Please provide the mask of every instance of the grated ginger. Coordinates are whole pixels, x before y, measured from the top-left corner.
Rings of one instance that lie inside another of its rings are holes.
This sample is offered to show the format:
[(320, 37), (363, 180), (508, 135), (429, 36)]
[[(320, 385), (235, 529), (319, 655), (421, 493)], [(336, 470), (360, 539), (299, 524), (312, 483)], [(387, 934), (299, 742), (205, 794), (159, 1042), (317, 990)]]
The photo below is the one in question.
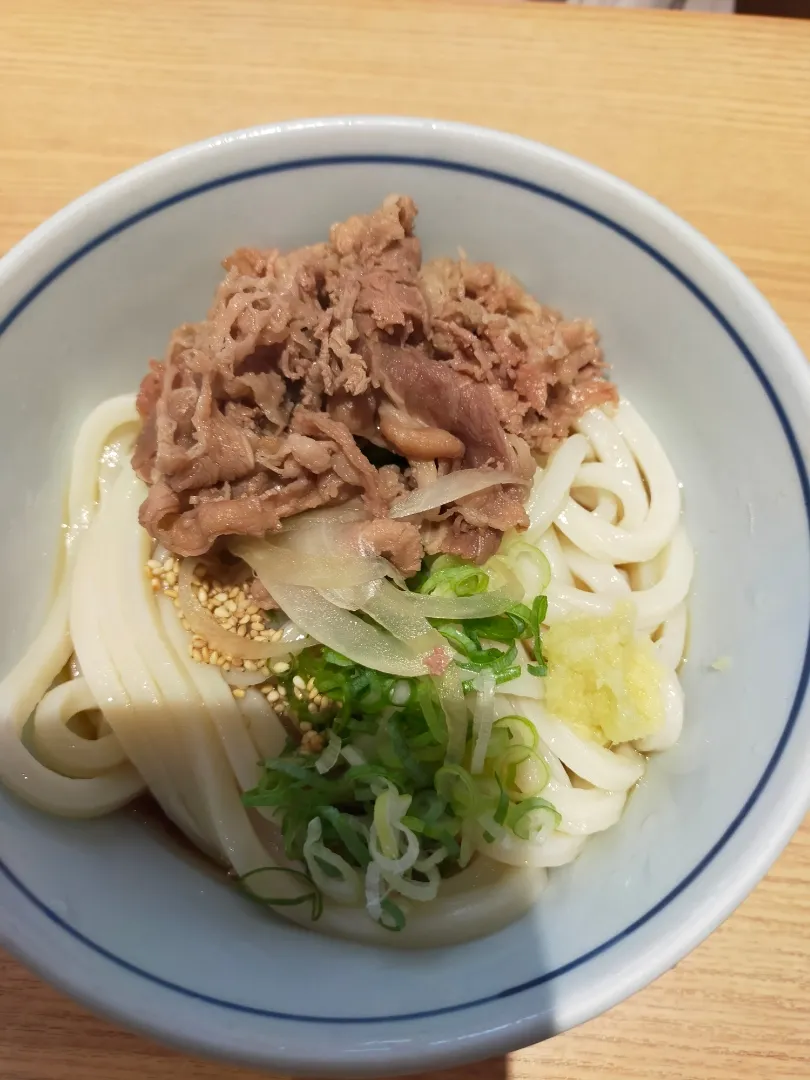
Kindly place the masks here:
[(614, 614), (604, 617), (577, 617), (565, 620), (547, 629), (543, 635), (543, 649), (548, 665), (548, 674), (544, 680), (546, 708), (585, 735), (603, 745), (627, 742), (646, 736), (659, 728), (664, 721), (664, 702), (661, 688), (664, 670), (650, 642), (635, 634), (635, 613), (632, 603), (618, 603)]

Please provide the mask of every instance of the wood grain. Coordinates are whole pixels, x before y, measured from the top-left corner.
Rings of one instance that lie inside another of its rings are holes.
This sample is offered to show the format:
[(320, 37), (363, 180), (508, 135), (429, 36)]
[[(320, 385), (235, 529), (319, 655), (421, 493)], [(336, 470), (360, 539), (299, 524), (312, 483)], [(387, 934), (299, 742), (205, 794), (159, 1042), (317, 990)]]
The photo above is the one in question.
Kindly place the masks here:
[[(808, 353), (810, 340), (810, 24), (724, 17), (616, 13), (493, 0), (151, 0), (0, 1), (0, 252), (65, 203), (116, 172), (166, 149), (228, 129), (295, 116), (359, 112), (426, 114), (480, 123), (521, 133), (586, 157), (659, 197), (702, 230), (743, 268), (771, 300)], [(797, 1080), (810, 1076), (810, 827), (806, 825), (760, 888), (708, 942), (647, 990), (581, 1029), (504, 1060), (445, 1075), (472, 1080), (685, 1080)], [(184, 1058), (91, 1017), (8, 959), (0, 959), (0, 1077), (4, 1080), (114, 1080), (248, 1077), (248, 1072)]]

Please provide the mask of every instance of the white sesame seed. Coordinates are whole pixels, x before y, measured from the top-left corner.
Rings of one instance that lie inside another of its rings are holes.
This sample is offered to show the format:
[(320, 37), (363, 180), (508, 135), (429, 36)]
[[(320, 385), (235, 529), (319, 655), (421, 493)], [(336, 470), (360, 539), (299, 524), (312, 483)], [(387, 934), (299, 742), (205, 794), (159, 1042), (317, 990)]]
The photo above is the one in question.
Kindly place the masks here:
[(294, 691), (294, 695), (297, 700), (303, 700), (303, 694), (301, 690), (295, 687)]
[(169, 557), (163, 561), (162, 566), (163, 571), (166, 572), (172, 571), (174, 567), (174, 562), (173, 558)]
[(249, 659), (245, 659), (244, 664), (245, 670), (250, 671), (257, 671), (257, 666), (255, 662)]
[(229, 599), (222, 605), (229, 613), (233, 614), (237, 609), (237, 605), (233, 599)]
[(247, 626), (250, 622), (250, 616), (244, 614), (239, 620), (239, 626)]
[(314, 714), (318, 712), (318, 709), (314, 702), (310, 702), (308, 706), (308, 711), (310, 714)]
[(189, 623), (185, 618), (181, 618), (181, 624), (184, 630), (190, 632), (191, 628)]
[(215, 594), (213, 598), (216, 603), (220, 605), (225, 603), (228, 598), (227, 592), (220, 591)]
[(312, 724), (308, 721), (301, 721), (299, 726), (302, 733), (308, 732), (312, 730)]
[(232, 666), (231, 661), (225, 660), (222, 665), (223, 671), (230, 671)]
[(200, 603), (206, 605), (208, 601), (208, 593), (205, 588), (201, 587), (197, 594), (197, 598)]
[(281, 661), (274, 664), (272, 668), (273, 672), (277, 674), (283, 674), (290, 670), (290, 664), (286, 662)]
[(216, 651), (214, 651), (209, 653), (209, 662), (212, 664), (217, 664), (219, 657), (219, 653)]
[(244, 626), (239, 626), (236, 632), (239, 637), (245, 637), (247, 634), (247, 628)]
[(247, 614), (251, 615), (251, 616), (255, 615), (259, 612), (259, 608), (255, 605), (250, 605), (247, 609)]
[(213, 613), (216, 618), (222, 620), (226, 619), (229, 614), (228, 610), (222, 605), (216, 607)]
[(176, 588), (169, 588), (165, 590), (166, 596), (174, 600), (178, 600), (178, 592)]
[(267, 689), (266, 695), (269, 702), (275, 702), (280, 700), (280, 695), (277, 689), (271, 687)]
[(154, 576), (151, 581), (151, 586), (152, 590), (156, 592), (161, 589), (161, 583), (159, 579)]
[(295, 675), (292, 681), (294, 686), (302, 690), (306, 689), (306, 683), (300, 675)]
[(203, 661), (202, 653), (197, 649), (192, 649), (192, 658), (197, 662), (202, 663)]
[(241, 699), (245, 697), (245, 690), (240, 688), (233, 688), (232, 693), (234, 698)]
[(161, 569), (161, 563), (157, 560), (151, 559), (147, 561), (146, 566), (151, 570), (156, 571)]
[(204, 662), (208, 663), (210, 659), (210, 651), (208, 647), (204, 646), (201, 650), (201, 655)]
[(177, 584), (177, 575), (175, 571), (171, 570), (164, 575), (164, 580), (167, 585), (171, 587)]

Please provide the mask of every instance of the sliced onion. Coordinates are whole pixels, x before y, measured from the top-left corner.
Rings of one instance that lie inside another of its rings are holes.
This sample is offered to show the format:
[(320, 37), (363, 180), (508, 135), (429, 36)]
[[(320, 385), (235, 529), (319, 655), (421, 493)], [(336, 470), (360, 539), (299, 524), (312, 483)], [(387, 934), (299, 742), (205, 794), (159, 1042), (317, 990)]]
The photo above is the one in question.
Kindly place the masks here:
[(288, 655), (305, 647), (305, 637), (293, 642), (281, 640), (277, 642), (259, 641), (240, 636), (233, 631), (225, 630), (222, 626), (199, 600), (192, 582), (193, 572), (198, 561), (195, 557), (182, 560), (178, 582), (178, 600), (180, 609), (192, 632), (205, 640), (211, 649), (235, 659), (258, 660)]
[(393, 502), (388, 513), (391, 518), (404, 518), (455, 502), (462, 498), (492, 486), (514, 484), (525, 486), (530, 482), (515, 474), (504, 471), (489, 469), (462, 469), (450, 473), (429, 484), (412, 492)]
[(423, 652), (444, 644), (442, 637), (431, 626), (423, 616), (415, 612), (400, 600), (398, 592), (393, 586), (380, 582), (363, 606), (363, 610), (382, 626), (402, 641), (411, 642), (416, 646), (424, 644)]
[(394, 570), (389, 563), (378, 556), (353, 553), (330, 555), (319, 553), (315, 555), (289, 549), (281, 545), (260, 540), (240, 537), (229, 542), (228, 547), (233, 554), (249, 563), (265, 581), (327, 589), (339, 582), (342, 589), (381, 579)]
[(383, 630), (364, 621), (355, 615), (332, 604), (313, 589), (286, 585), (274, 585), (273, 590), (274, 598), (292, 621), (319, 642), (333, 649), (359, 664), (381, 672), (408, 677), (427, 674), (427, 667), (424, 658)]
[(341, 754), (342, 741), (340, 737), (330, 732), (327, 746), (317, 759), (315, 765), (316, 771), (320, 774), (325, 774), (336, 764)]
[(360, 609), (370, 600), (378, 583), (370, 581), (370, 583), (343, 589), (320, 589), (319, 591), (325, 599), (339, 607), (352, 611)]
[(324, 507), (297, 514), (284, 520), (280, 529), (281, 534), (291, 534), (309, 529), (316, 526), (351, 523), (370, 519), (370, 515), (358, 500), (351, 501), (334, 507)]
[(474, 743), (470, 767), (470, 772), (474, 775), (481, 773), (484, 767), (486, 755), (495, 718), (495, 705), (494, 701), (496, 681), (491, 671), (485, 671), (478, 674), (472, 684), (476, 692), (476, 701), (473, 714), (473, 721)]
[(490, 617), (503, 613), (513, 601), (513, 597), (504, 589), (493, 592), (484, 592), (470, 596), (448, 596), (426, 595), (396, 588), (387, 584), (386, 593), (392, 606), (395, 600), (399, 602), (403, 613), (417, 614), (429, 618), (458, 620)]

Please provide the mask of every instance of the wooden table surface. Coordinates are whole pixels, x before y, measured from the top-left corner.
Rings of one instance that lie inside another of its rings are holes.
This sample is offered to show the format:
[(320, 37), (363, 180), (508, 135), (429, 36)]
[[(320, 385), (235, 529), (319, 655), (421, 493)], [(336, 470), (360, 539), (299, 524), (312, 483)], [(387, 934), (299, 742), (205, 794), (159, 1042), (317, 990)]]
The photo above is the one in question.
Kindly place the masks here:
[[(473, 122), (521, 133), (583, 156), (654, 194), (703, 231), (755, 280), (810, 355), (810, 23), (715, 16), (607, 12), (505, 0), (62, 0), (0, 0), (0, 253), (69, 200), (128, 166), (183, 143), (241, 126), (292, 117), (355, 112), (420, 114)], [(566, 1035), (503, 1060), (442, 1075), (479, 1080), (724, 1080), (810, 1078), (810, 826), (807, 822), (765, 881), (724, 926), (674, 970), (612, 1012)], [(6, 1080), (148, 1080), (171, 1077), (236, 1079), (254, 1074), (179, 1056), (88, 1015), (9, 959), (0, 957), (0, 1078)]]

